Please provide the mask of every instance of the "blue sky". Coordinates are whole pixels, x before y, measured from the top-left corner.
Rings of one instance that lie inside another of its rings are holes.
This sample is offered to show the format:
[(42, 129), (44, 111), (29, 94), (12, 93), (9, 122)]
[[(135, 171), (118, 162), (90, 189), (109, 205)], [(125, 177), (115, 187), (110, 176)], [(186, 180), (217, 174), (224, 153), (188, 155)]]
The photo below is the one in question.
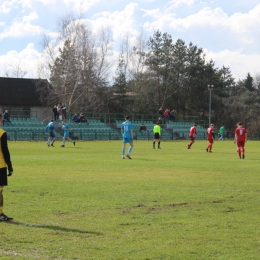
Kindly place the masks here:
[(254, 76), (260, 72), (260, 0), (201, 0), (141, 0), (137, 1), (117, 0), (10, 0), (0, 0), (0, 76), (3, 76), (5, 71), (19, 64), (28, 72), (27, 77), (37, 77), (37, 65), (42, 59), (40, 42), (42, 34), (46, 33), (51, 36), (55, 35), (57, 20), (70, 12), (77, 14), (82, 13), (89, 23), (96, 30), (108, 24), (111, 29), (114, 43), (119, 43), (126, 32), (134, 39), (138, 37), (138, 33), (142, 30), (147, 38), (157, 29), (171, 34), (174, 40), (181, 38), (188, 44), (190, 42), (204, 49), (207, 59), (213, 59), (218, 67), (229, 66), (236, 79), (244, 79), (249, 71)]

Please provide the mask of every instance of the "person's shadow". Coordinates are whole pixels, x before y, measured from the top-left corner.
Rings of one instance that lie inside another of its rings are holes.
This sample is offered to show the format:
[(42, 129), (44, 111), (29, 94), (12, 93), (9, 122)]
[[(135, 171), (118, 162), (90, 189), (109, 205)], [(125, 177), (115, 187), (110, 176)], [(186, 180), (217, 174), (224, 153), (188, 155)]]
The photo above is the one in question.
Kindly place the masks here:
[(85, 234), (102, 235), (102, 233), (98, 232), (90, 231), (86, 230), (82, 230), (78, 229), (68, 228), (52, 225), (34, 224), (11, 221), (7, 221), (9, 222), (4, 222), (11, 225), (15, 225), (20, 226), (31, 228), (40, 228), (53, 230), (58, 231), (67, 232), (71, 232)]

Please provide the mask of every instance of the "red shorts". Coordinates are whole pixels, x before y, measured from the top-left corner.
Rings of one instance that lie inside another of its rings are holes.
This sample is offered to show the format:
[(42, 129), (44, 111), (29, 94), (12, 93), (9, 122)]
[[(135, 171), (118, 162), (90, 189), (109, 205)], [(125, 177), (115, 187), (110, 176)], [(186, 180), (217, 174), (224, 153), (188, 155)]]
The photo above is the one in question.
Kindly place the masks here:
[(209, 143), (213, 144), (214, 140), (213, 142), (213, 139), (208, 139)]
[(245, 141), (237, 141), (237, 146), (240, 147), (244, 147), (245, 143)]
[(190, 141), (194, 142), (195, 140), (195, 138), (191, 136), (190, 137)]

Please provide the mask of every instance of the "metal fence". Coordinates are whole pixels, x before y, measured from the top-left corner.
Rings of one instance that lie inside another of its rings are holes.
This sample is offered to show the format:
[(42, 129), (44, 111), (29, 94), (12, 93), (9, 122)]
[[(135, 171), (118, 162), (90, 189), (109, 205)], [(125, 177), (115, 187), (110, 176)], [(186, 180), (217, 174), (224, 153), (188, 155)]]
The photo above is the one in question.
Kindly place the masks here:
[[(82, 130), (83, 131), (71, 131), (70, 136), (72, 139), (84, 141), (109, 140), (107, 141), (114, 140), (120, 140), (123, 138), (119, 132), (111, 131), (100, 131), (98, 130), (90, 132), (86, 132)], [(19, 131), (15, 130), (13, 131), (7, 131), (8, 140), (15, 141), (42, 141), (47, 140), (49, 134), (44, 131)], [(172, 140), (185, 140), (189, 139), (187, 132), (173, 133), (169, 133), (165, 131), (162, 134), (161, 138), (163, 141)], [(153, 132), (142, 133), (138, 131), (134, 131), (134, 139), (138, 141), (139, 140), (153, 140)], [(248, 133), (248, 140), (260, 140), (260, 133)], [(206, 133), (202, 133), (195, 139), (200, 140), (206, 140), (207, 138)], [(62, 140), (62, 136), (60, 133), (56, 133), (56, 140)], [(231, 134), (229, 138), (226, 137), (226, 140), (234, 140), (234, 134)]]

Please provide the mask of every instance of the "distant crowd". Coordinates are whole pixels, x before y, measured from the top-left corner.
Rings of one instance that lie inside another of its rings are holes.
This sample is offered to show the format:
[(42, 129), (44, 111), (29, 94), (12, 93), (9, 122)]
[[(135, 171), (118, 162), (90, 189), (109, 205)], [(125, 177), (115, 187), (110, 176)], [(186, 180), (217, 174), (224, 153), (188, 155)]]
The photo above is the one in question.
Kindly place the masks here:
[(173, 121), (175, 121), (175, 114), (174, 110), (170, 111), (170, 109), (165, 109), (165, 110), (163, 113), (162, 107), (160, 108), (159, 109), (158, 113), (159, 117), (159, 121), (161, 121), (163, 117), (164, 119), (165, 117), (166, 122)]
[[(64, 103), (60, 103), (60, 104), (54, 106), (52, 110), (53, 111), (54, 121), (61, 120), (67, 120), (67, 114), (66, 105)], [(81, 112), (79, 116), (78, 115), (76, 112), (73, 117), (70, 119), (76, 123), (84, 123), (88, 124), (88, 121), (86, 117)]]

